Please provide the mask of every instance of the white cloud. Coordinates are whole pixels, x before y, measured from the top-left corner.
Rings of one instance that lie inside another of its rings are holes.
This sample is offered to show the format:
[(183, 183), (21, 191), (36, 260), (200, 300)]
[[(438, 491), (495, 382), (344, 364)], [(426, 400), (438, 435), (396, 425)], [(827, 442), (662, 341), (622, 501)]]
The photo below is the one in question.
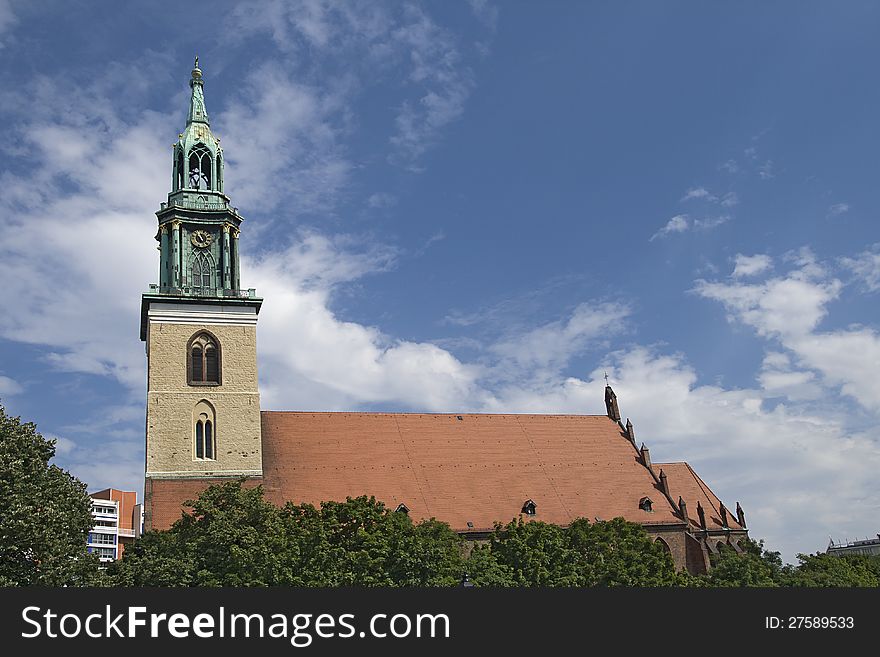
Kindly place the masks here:
[(681, 199), (682, 202), (695, 199), (711, 201), (717, 200), (716, 196), (712, 194), (706, 189), (702, 187), (689, 189)]
[(372, 208), (385, 208), (392, 207), (397, 204), (397, 197), (388, 193), (377, 192), (370, 196), (367, 201), (367, 205)]
[(234, 190), (236, 203), (253, 211), (269, 211), (283, 206), (288, 217), (292, 218), (302, 213), (328, 212), (334, 208), (349, 178), (352, 167), (339, 143), (345, 93), (337, 89), (317, 89), (291, 79), (289, 73), (278, 62), (268, 62), (252, 73), (239, 96), (213, 122), (214, 129), (220, 133), (228, 162), (227, 188)]
[(10, 396), (21, 393), (24, 389), (23, 386), (12, 378), (0, 375), (0, 397), (5, 396)]
[(487, 0), (467, 0), (476, 17), (485, 24), (492, 31), (496, 30), (499, 12), (498, 8)]
[(755, 329), (759, 336), (775, 340), (796, 357), (799, 370), (813, 370), (821, 374), (824, 385), (839, 387), (842, 393), (850, 396), (870, 412), (880, 410), (880, 380), (876, 375), (876, 365), (880, 360), (880, 335), (871, 328), (854, 326), (844, 329), (818, 331), (818, 326), (828, 313), (828, 305), (839, 297), (844, 284), (831, 276), (808, 250), (788, 258), (797, 267), (784, 275), (756, 284), (697, 281), (695, 291), (702, 296), (722, 303), (732, 321), (739, 321)]
[(688, 215), (677, 215), (673, 217), (658, 231), (651, 237), (649, 241), (653, 241), (658, 238), (661, 238), (673, 233), (680, 233), (686, 231), (690, 226), (690, 221)]
[(874, 292), (880, 290), (880, 244), (875, 244), (871, 250), (867, 250), (859, 254), (853, 258), (843, 258), (841, 262), (843, 266), (851, 270), (862, 283), (866, 286), (869, 291)]
[(763, 273), (772, 267), (772, 260), (769, 255), (761, 254), (757, 254), (753, 256), (746, 256), (738, 253), (735, 257), (735, 267), (732, 276), (736, 278), (750, 276), (754, 276)]
[(734, 192), (728, 192), (721, 198), (720, 202), (722, 206), (727, 207), (732, 207), (738, 204), (739, 200), (738, 195)]
[[(419, 170), (416, 160), (439, 139), (442, 129), (462, 115), (466, 101), (475, 85), (473, 71), (465, 64), (457, 34), (440, 26), (421, 7), (411, 4), (391, 8), (380, 3), (358, 2), (347, 3), (262, 1), (242, 3), (234, 8), (226, 28), (233, 40), (268, 33), (280, 50), (286, 54), (293, 69), (305, 58), (297, 55), (305, 49), (328, 59), (345, 55), (345, 70), (352, 71), (352, 61), (365, 67), (361, 79), (377, 79), (386, 74), (403, 86), (405, 98), (395, 109), (394, 132), (388, 140), (395, 150), (389, 159), (412, 170)], [(474, 2), (474, 14), (491, 32), (497, 12), (485, 2)], [(356, 73), (341, 78), (346, 94), (351, 94), (364, 85)], [(322, 87), (329, 84), (327, 77), (322, 74)], [(486, 45), (481, 42), (477, 50), (484, 52)], [(400, 75), (401, 66), (407, 71), (405, 77)]]
[(504, 373), (503, 379), (511, 376), (533, 380), (545, 380), (559, 376), (571, 357), (581, 352), (591, 342), (605, 340), (621, 331), (630, 310), (621, 303), (585, 303), (578, 305), (567, 319), (550, 322), (532, 330), (503, 339), (490, 347), (490, 352), (501, 359), (496, 369)]
[(849, 204), (845, 203), (838, 203), (832, 205), (828, 208), (827, 217), (835, 217), (844, 214), (848, 212), (850, 208)]
[(709, 230), (724, 224), (730, 221), (730, 215), (721, 215), (719, 216), (707, 217), (700, 219), (695, 219), (693, 222), (693, 228), (696, 230)]
[[(15, 14), (12, 8), (12, 4), (10, 0), (0, 0), (0, 38), (10, 31), (17, 21)], [(4, 49), (5, 45), (3, 40), (0, 40), (0, 50)]]
[(772, 160), (766, 160), (758, 169), (758, 174), (761, 179), (768, 180), (774, 178), (776, 174), (774, 169)]
[[(463, 363), (448, 352), (432, 344), (395, 339), (376, 328), (342, 320), (330, 309), (332, 292), (338, 284), (387, 268), (391, 256), (386, 250), (375, 248), (364, 254), (344, 250), (353, 245), (350, 240), (330, 240), (312, 235), (282, 252), (243, 264), (262, 295), (268, 300), (260, 314), (261, 390), (266, 407), (305, 408), (349, 408), (356, 405), (394, 402), (413, 408), (444, 410), (456, 407), (459, 400), (479, 397), (476, 381), (481, 368)], [(304, 264), (299, 255), (305, 253)]]
[[(25, 176), (4, 172), (3, 179), (7, 193), (0, 202), (0, 228), (5, 236), (0, 245), (0, 277), (21, 294), (14, 313), (0, 313), (0, 337), (20, 342), (48, 345), (47, 360), (66, 369), (112, 376), (133, 389), (143, 386), (143, 356), (131, 346), (142, 286), (154, 277), (157, 264), (150, 237), (155, 233), (155, 220), (150, 217), (167, 184), (168, 172), (163, 135), (169, 119), (146, 111), (122, 121), (114, 114), (102, 92), (103, 79), (88, 89), (40, 78), (35, 82), (34, 95), (65, 98), (63, 105), (36, 103), (37, 111), (21, 118), (19, 137), (32, 160)], [(132, 151), (138, 153), (137, 170), (130, 169)], [(133, 318), (121, 323), (121, 317)]]
[(453, 35), (436, 24), (424, 12), (413, 6), (408, 6), (405, 12), (406, 17), (405, 24), (394, 31), (395, 40), (408, 49), (411, 67), (409, 82), (420, 90), (420, 96), (416, 102), (407, 100), (400, 107), (396, 119), (396, 134), (390, 139), (404, 162), (411, 162), (421, 156), (436, 140), (441, 130), (463, 113), (465, 103), (474, 85), (473, 72), (461, 63), (461, 55)]
[(765, 355), (758, 378), (763, 389), (770, 395), (783, 396), (793, 401), (813, 400), (822, 396), (823, 390), (814, 372), (807, 370), (798, 370), (793, 368), (789, 355), (784, 353), (771, 351)]
[(726, 223), (731, 220), (729, 215), (711, 216), (695, 219), (691, 219), (689, 215), (685, 214), (673, 216), (662, 228), (652, 235), (649, 241), (654, 241), (655, 239), (662, 238), (675, 233), (682, 233), (689, 230), (702, 231), (710, 230)]

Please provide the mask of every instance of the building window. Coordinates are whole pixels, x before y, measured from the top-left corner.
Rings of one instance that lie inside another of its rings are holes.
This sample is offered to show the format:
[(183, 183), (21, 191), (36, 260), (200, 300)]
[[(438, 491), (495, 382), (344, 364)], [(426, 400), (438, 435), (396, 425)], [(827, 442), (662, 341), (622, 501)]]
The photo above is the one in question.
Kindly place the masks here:
[(189, 161), (189, 188), (197, 190), (202, 189), (211, 190), (211, 157), (210, 152), (203, 143), (198, 143), (190, 150)]
[(196, 406), (194, 410), (194, 443), (193, 454), (195, 460), (216, 460), (216, 430), (215, 415), (213, 407), (206, 401), (202, 400)]
[(532, 516), (536, 515), (536, 504), (533, 500), (529, 499), (523, 505), (522, 509), (522, 513), (526, 515)]
[(204, 332), (196, 335), (190, 340), (188, 352), (188, 384), (193, 385), (219, 385), (221, 381), (221, 365), (220, 360), (221, 356), (219, 343), (213, 335)]
[(213, 268), (212, 259), (209, 254), (202, 252), (198, 252), (193, 256), (192, 269), (192, 287), (202, 289), (210, 289), (212, 286), (212, 272)]
[(404, 503), (400, 503), (397, 507), (395, 511), (408, 515), (410, 510)]
[(184, 188), (185, 184), (184, 159), (184, 155), (182, 150), (178, 150), (176, 164), (177, 174), (175, 187), (174, 191), (176, 191)]
[(652, 512), (652, 506), (653, 504), (650, 498), (644, 496), (639, 503), (639, 508), (646, 512)]

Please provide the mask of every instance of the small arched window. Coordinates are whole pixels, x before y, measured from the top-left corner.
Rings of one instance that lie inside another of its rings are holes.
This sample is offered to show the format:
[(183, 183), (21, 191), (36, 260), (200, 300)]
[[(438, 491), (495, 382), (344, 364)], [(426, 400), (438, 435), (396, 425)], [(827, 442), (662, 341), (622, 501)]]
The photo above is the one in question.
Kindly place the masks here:
[(193, 432), (193, 459), (198, 460), (216, 460), (216, 423), (214, 409), (207, 401), (201, 400), (194, 409)]
[(657, 537), (654, 542), (664, 549), (667, 552), (671, 554), (671, 550), (669, 546), (666, 542), (666, 541), (661, 538)]
[(211, 190), (211, 156), (210, 152), (204, 144), (198, 143), (190, 150), (189, 161), (189, 188), (197, 190), (202, 189)]
[(216, 173), (217, 191), (222, 192), (223, 190), (223, 167), (222, 154), (218, 152), (216, 163)]
[(533, 500), (529, 499), (525, 501), (522, 507), (521, 512), (526, 515), (532, 516), (536, 515), (536, 504)]
[(220, 353), (220, 346), (218, 340), (206, 332), (198, 334), (191, 339), (188, 350), (188, 384), (193, 385), (217, 385), (221, 384)]
[(652, 512), (652, 508), (653, 504), (651, 499), (647, 497), (643, 497), (639, 503), (639, 508), (646, 512)]

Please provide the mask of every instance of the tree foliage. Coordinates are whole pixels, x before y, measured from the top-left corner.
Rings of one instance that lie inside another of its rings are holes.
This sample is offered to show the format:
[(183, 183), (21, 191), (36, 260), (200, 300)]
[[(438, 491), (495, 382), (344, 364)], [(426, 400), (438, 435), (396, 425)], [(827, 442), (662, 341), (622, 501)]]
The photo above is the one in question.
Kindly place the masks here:
[(642, 526), (619, 518), (593, 523), (580, 518), (567, 527), (520, 519), (497, 527), (486, 542), (466, 543), (445, 524), (432, 519), (414, 523), (406, 513), (391, 511), (373, 497), (348, 498), (345, 502), (276, 506), (264, 500), (261, 487), (246, 488), (241, 480), (209, 487), (168, 531), (153, 531), (140, 538), (107, 573), (119, 586), (456, 586), (466, 572), (474, 585), (501, 587), (540, 586), (554, 587), (623, 586), (648, 587), (677, 586), (722, 587), (829, 586), (876, 586), (880, 577), (880, 557), (837, 557), (821, 554), (799, 556), (799, 566), (784, 565), (779, 553), (766, 550), (762, 542), (741, 541), (741, 552), (731, 548), (712, 555), (713, 568), (703, 577), (676, 571), (670, 552), (648, 535)]
[(0, 405), (0, 586), (42, 585), (47, 586), (96, 584), (100, 582), (97, 558), (86, 553), (86, 538), (92, 524), (91, 503), (84, 484), (63, 469), (49, 463), (55, 452), (55, 442), (41, 437), (33, 423), (22, 423), (18, 417), (9, 417)]
[(820, 553), (810, 555), (798, 554), (799, 564), (797, 568), (791, 568), (786, 574), (786, 585), (800, 587), (880, 587), (880, 557), (856, 555), (838, 556)]
[(745, 541), (740, 543), (743, 552), (738, 553), (732, 549), (726, 549), (713, 556), (713, 569), (706, 575), (695, 579), (697, 585), (729, 587), (880, 587), (880, 556), (866, 556), (858, 555), (838, 556), (820, 553), (810, 555), (798, 554), (799, 565), (783, 564), (780, 554), (765, 549), (762, 541)]
[(669, 586), (681, 583), (669, 552), (659, 544), (654, 542), (640, 525), (618, 518), (593, 524), (582, 518), (565, 528), (536, 521), (524, 522), (521, 518), (505, 525), (498, 524), (488, 544), (474, 548), (467, 565), (471, 579), (475, 584), (485, 586), (642, 586), (646, 587)]
[(277, 507), (264, 500), (261, 487), (246, 489), (240, 480), (210, 487), (197, 500), (188, 502), (193, 513), (184, 515), (168, 531), (147, 533), (110, 571), (119, 585), (154, 586), (346, 586), (448, 586), (458, 584), (463, 571), (461, 539), (444, 524), (431, 519), (414, 524), (406, 513), (391, 511), (372, 497), (349, 498), (344, 502), (325, 502), (318, 508), (308, 504)]
[(782, 585), (784, 570), (780, 553), (768, 551), (764, 548), (763, 541), (759, 542), (745, 540), (740, 542), (741, 553), (736, 552), (733, 548), (722, 548), (718, 555), (712, 555), (712, 569), (697, 584), (715, 587), (774, 587)]

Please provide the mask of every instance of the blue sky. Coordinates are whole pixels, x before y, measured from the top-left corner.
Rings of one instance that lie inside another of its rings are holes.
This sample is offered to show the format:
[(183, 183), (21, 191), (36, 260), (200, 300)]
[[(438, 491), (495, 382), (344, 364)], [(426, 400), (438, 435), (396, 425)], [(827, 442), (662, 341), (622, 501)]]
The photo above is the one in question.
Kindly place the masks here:
[(170, 145), (184, 125), (192, 57), (200, 55), (208, 112), (227, 156), (226, 189), (244, 216), (242, 282), (265, 298), (259, 329), (262, 404), (267, 409), (601, 413), (605, 370), (654, 461), (688, 460), (728, 504), (743, 503), (752, 533), (786, 556), (823, 549), (829, 539), (858, 538), (880, 531), (876, 474), (880, 467), (880, 353), (878, 204), (880, 9), (875, 3), (491, 3), (483, 1), (411, 3), (250, 2), (174, 3), (21, 2), (0, 0), (0, 149), (0, 276), (8, 299), (0, 318), (0, 399), (58, 441), (57, 461), (95, 487), (142, 489), (145, 355), (138, 334), (139, 295), (158, 277), (154, 213), (170, 189)]

